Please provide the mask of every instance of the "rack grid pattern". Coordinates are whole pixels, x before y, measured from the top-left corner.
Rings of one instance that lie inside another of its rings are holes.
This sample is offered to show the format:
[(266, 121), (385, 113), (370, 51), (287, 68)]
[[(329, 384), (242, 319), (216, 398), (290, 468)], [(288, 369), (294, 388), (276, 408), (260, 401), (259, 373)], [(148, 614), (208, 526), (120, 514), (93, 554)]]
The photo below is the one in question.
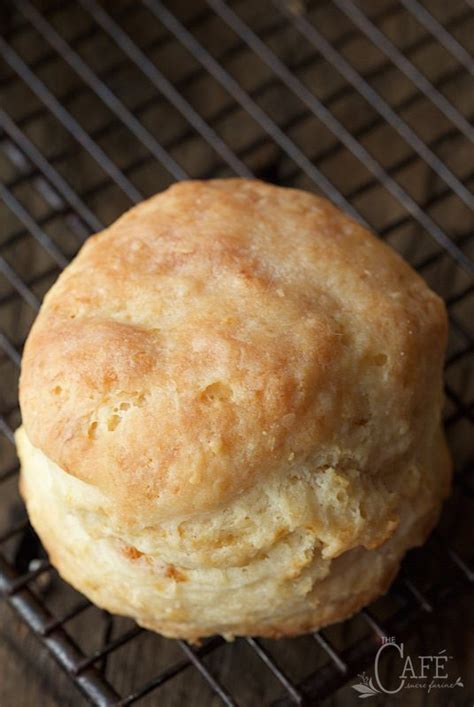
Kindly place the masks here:
[[(0, 94), (0, 165), (3, 226), (0, 241), (0, 592), (93, 705), (130, 705), (159, 692), (189, 670), (199, 673), (217, 704), (243, 704), (227, 685), (212, 657), (233, 649), (216, 637), (196, 648), (176, 640), (176, 658), (162, 667), (158, 654), (156, 674), (124, 690), (108, 681), (108, 663), (134, 642), (150, 640), (148, 632), (91, 606), (57, 577), (28, 523), (16, 491), (18, 469), (12, 433), (19, 421), (17, 387), (21, 350), (42, 297), (90, 233), (100, 230), (127, 208), (178, 179), (240, 175), (303, 188), (325, 195), (398, 249), (448, 303), (450, 335), (446, 365), (446, 425), (456, 467), (454, 493), (440, 527), (424, 548), (410, 553), (388, 595), (350, 621), (361, 624), (358, 640), (341, 640), (341, 631), (322, 630), (310, 637), (315, 665), (302, 676), (285, 664), (290, 653), (304, 664), (300, 640), (273, 643), (250, 638), (237, 640), (262, 667), (262, 704), (314, 704), (339, 688), (371, 661), (383, 636), (409, 634), (424, 617), (435, 617), (447, 600), (473, 588), (472, 552), (458, 517), (473, 505), (472, 460), (468, 442), (474, 417), (474, 377), (472, 373), (474, 283), (472, 128), (474, 61), (468, 50), (474, 31), (474, 13), (467, 1), (423, 3), (419, 0), (325, 0), (229, 1), (175, 2), (120, 0), (111, 4), (90, 0), (20, 0), (2, 5), (0, 17)], [(73, 625), (91, 615), (90, 626), (100, 627), (100, 646), (84, 647), (74, 634)]]

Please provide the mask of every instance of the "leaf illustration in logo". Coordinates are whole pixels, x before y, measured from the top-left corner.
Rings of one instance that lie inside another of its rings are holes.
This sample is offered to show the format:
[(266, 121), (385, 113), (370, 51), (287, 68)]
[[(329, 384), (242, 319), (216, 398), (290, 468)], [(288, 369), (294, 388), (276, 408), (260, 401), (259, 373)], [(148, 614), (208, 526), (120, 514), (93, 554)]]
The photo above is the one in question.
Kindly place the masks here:
[(364, 684), (358, 684), (356, 685), (352, 685), (353, 689), (360, 693), (358, 697), (363, 698), (369, 697), (375, 695), (378, 691), (372, 687), (368, 685)]

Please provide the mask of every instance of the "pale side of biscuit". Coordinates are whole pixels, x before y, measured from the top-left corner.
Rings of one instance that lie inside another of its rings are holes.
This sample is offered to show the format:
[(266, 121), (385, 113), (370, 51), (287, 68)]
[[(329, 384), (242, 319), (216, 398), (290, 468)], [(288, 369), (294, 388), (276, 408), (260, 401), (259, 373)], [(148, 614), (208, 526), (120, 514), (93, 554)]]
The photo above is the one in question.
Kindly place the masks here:
[[(276, 478), (247, 491), (219, 511), (171, 521), (156, 527), (143, 527), (132, 532), (116, 524), (111, 501), (94, 487), (66, 474), (30, 443), (23, 429), (16, 432), (22, 467), (22, 490), (33, 525), (43, 541), (51, 559), (63, 577), (106, 610), (136, 618), (139, 623), (167, 635), (194, 639), (217, 632), (229, 637), (245, 634), (273, 636), (298, 634), (346, 617), (386, 589), (407, 549), (422, 542), (436, 520), (440, 505), (440, 492), (446, 492), (449, 478), (449, 462), (441, 436), (434, 449), (435, 453), (416, 474), (417, 482), (410, 487), (403, 485), (399, 496), (400, 516), (386, 531), (390, 538), (373, 549), (363, 548), (356, 535), (360, 520), (352, 523), (364, 506), (373, 517), (384, 512), (379, 495), (366, 485), (364, 494), (346, 504), (339, 502), (340, 486), (332, 469), (324, 487), (318, 489), (315, 480), (297, 468), (289, 479)], [(423, 476), (429, 474), (430, 484), (423, 483)], [(337, 544), (340, 552), (332, 552)]]

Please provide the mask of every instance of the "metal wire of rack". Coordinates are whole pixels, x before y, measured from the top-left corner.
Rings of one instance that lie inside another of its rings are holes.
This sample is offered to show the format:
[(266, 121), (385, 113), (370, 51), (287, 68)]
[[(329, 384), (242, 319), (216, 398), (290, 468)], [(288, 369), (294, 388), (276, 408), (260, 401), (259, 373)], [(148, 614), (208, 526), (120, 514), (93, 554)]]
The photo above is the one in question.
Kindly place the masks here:
[[(130, 645), (151, 639), (148, 632), (100, 612), (63, 584), (42, 552), (17, 497), (13, 431), (19, 420), (16, 390), (22, 345), (45, 292), (90, 233), (101, 229), (132, 204), (179, 179), (237, 175), (254, 176), (323, 193), (398, 248), (448, 303), (451, 329), (446, 366), (446, 424), (457, 469), (451, 512), (425, 547), (410, 554), (388, 596), (350, 620), (361, 623), (361, 637), (349, 642), (330, 629), (310, 635), (303, 649), (298, 641), (271, 643), (250, 638), (238, 641), (262, 667), (261, 681), (272, 685), (258, 694), (261, 704), (313, 704), (334, 692), (370, 661), (384, 636), (408, 634), (424, 616), (436, 617), (446, 600), (472, 589), (474, 577), (466, 534), (455, 520), (472, 500), (472, 458), (467, 442), (474, 417), (474, 383), (470, 358), (474, 348), (472, 324), (473, 285), (472, 184), (472, 76), (474, 62), (468, 50), (474, 27), (474, 13), (463, 0), (453, 3), (385, 0), (376, 4), (360, 0), (251, 2), (247, 0), (163, 3), (159, 0), (121, 0), (112, 5), (91, 1), (20, 0), (1, 7), (0, 53), (5, 63), (0, 70), (0, 168), (4, 223), (0, 240), (0, 502), (5, 511), (0, 527), (0, 591), (92, 705), (129, 705), (159, 692), (190, 670), (201, 676), (218, 704), (243, 704), (209, 658), (231, 648), (217, 637), (195, 648), (176, 640), (176, 657), (134, 686), (111, 685), (107, 664)], [(73, 625), (94, 613), (93, 623), (101, 643), (89, 649), (74, 635)], [(290, 652), (308, 670), (302, 675), (284, 665)]]

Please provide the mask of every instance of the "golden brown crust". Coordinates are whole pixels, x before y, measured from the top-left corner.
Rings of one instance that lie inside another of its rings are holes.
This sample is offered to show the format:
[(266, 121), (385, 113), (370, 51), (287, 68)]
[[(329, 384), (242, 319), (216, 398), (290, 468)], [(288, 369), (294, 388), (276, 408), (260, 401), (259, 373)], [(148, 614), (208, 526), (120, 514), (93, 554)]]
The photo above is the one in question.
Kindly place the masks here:
[(24, 424), (31, 442), (66, 472), (98, 488), (115, 501), (122, 523), (134, 524), (138, 509), (143, 523), (215, 510), (257, 483), (303, 463), (319, 467), (350, 461), (361, 473), (376, 474), (417, 456), (417, 448), (432, 444), (433, 430), (439, 423), (441, 392), (440, 372), (446, 334), (446, 316), (442, 303), (395, 253), (328, 202), (306, 193), (245, 180), (180, 183), (133, 209), (105, 231), (89, 240), (49, 293), (26, 344), (21, 375), (20, 398)]

